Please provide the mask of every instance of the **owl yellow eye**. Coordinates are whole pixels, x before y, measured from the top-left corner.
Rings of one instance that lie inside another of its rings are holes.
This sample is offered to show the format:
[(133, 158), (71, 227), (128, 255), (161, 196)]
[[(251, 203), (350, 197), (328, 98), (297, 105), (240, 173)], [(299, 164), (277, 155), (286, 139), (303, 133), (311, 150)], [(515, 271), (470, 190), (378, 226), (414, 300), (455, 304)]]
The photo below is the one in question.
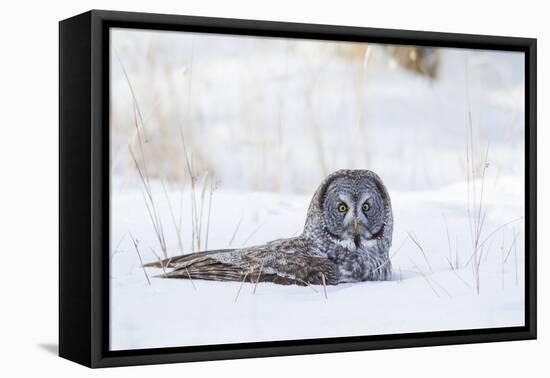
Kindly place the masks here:
[(370, 207), (368, 203), (366, 201), (362, 206), (363, 211), (368, 211)]
[(346, 204), (342, 203), (340, 203), (338, 207), (338, 211), (341, 213), (343, 213), (347, 211), (348, 210), (348, 206)]

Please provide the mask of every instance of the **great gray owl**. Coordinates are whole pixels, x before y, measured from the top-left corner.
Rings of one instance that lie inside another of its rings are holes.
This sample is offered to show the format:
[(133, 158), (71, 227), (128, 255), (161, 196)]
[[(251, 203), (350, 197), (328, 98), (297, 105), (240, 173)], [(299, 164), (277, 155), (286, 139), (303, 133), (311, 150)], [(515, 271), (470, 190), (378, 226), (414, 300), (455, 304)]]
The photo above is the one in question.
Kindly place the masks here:
[(304, 229), (301, 235), (292, 238), (274, 240), (263, 245), (236, 249), (229, 249), (200, 252), (183, 255), (144, 265), (174, 269), (160, 276), (167, 278), (187, 278), (226, 281), (240, 281), (248, 278), (254, 282), (271, 282), (279, 284), (320, 284), (335, 285), (340, 283), (391, 279), (391, 264), (389, 260), (389, 252), (392, 240), (393, 220), (390, 198), (386, 189), (380, 178), (373, 172), (366, 170), (339, 170), (326, 177), (314, 195), (310, 204)]

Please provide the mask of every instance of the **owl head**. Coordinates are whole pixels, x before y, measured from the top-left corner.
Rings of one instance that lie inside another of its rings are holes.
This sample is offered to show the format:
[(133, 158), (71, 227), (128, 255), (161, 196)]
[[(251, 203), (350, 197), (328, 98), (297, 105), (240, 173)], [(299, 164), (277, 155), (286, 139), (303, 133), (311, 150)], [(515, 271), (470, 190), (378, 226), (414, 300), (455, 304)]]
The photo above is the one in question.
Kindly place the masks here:
[(383, 238), (391, 240), (393, 222), (390, 198), (386, 188), (377, 174), (367, 170), (339, 170), (329, 175), (319, 187), (313, 198), (308, 211), (308, 219), (306, 223), (306, 232), (313, 232), (315, 238), (322, 234), (332, 241), (352, 250), (367, 245), (371, 242)]

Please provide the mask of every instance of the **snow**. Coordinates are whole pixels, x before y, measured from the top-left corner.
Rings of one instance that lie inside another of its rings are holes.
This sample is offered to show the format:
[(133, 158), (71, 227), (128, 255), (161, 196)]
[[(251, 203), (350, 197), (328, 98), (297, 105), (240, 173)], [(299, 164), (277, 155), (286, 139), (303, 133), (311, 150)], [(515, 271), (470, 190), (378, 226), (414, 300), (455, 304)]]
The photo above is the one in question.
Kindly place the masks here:
[[(226, 283), (194, 280), (196, 291), (190, 281), (153, 278), (162, 270), (148, 268), (147, 273), (152, 282), (148, 284), (131, 240), (125, 233), (129, 229), (138, 240), (142, 257), (145, 261), (157, 260), (148, 247), (157, 248), (154, 234), (148, 221), (139, 190), (114, 196), (112, 205), (117, 211), (113, 216), (112, 241), (113, 247), (111, 289), (111, 349), (123, 349), (215, 344), (314, 338), (519, 326), (524, 324), (523, 245), (520, 238), (504, 264), (501, 247), (507, 255), (512, 245), (512, 233), (523, 235), (522, 221), (515, 222), (495, 233), (494, 242), (482, 260), (480, 294), (476, 293), (471, 265), (452, 271), (447, 263), (448, 245), (442, 214), (445, 214), (453, 243), (458, 240), (461, 264), (465, 264), (470, 254), (467, 219), (461, 199), (466, 189), (461, 183), (430, 192), (391, 192), (396, 223), (392, 250), (394, 271), (393, 281), (350, 284), (327, 287), (327, 300), (322, 287), (281, 286), (268, 283), (259, 283), (254, 294), (254, 284)], [(295, 234), (302, 228), (310, 197), (257, 192), (249, 193), (217, 190), (213, 196), (209, 248), (227, 247), (241, 214), (252, 214), (243, 218), (233, 246), (261, 244), (266, 241)], [(503, 224), (522, 216), (521, 186), (513, 186), (514, 178), (499, 178), (504, 190), (488, 185), (486, 206), (488, 214), (485, 236)], [(413, 232), (417, 241), (421, 243), (432, 271), (418, 248), (408, 237), (408, 232)], [(168, 221), (165, 225), (168, 240), (175, 241), (174, 235)], [(173, 191), (170, 195), (172, 203), (176, 203), (181, 194)], [(510, 204), (504, 214), (498, 213), (502, 203)], [(160, 208), (161, 213), (168, 210), (165, 202)], [(190, 235), (184, 235), (186, 245), (190, 243)], [(178, 245), (172, 244), (169, 249), (176, 251)]]

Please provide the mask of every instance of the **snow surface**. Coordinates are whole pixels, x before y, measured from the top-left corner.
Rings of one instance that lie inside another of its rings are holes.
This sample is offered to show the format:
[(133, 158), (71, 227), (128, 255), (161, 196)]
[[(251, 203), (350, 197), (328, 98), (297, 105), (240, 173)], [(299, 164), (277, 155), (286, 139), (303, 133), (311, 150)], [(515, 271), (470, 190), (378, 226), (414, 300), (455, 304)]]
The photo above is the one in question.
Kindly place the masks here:
[[(321, 287), (280, 286), (261, 282), (253, 295), (254, 284), (249, 283), (239, 284), (194, 280), (196, 291), (188, 280), (169, 280), (152, 277), (150, 286), (139, 263), (139, 258), (128, 235), (128, 229), (138, 239), (142, 258), (146, 261), (157, 260), (149, 247), (159, 250), (138, 190), (113, 197), (113, 212), (111, 283), (111, 349), (124, 349), (248, 342), (308, 338), (315, 338), (516, 326), (524, 324), (524, 297), (523, 220), (514, 222), (495, 233), (486, 256), (482, 258), (480, 294), (476, 293), (471, 264), (458, 270), (451, 270), (447, 261), (448, 243), (442, 213), (447, 219), (453, 252), (457, 242), (462, 267), (470, 256), (468, 227), (463, 184), (456, 184), (430, 192), (391, 192), (396, 222), (392, 249), (394, 272), (393, 281), (350, 284), (327, 287), (327, 300)], [(226, 192), (219, 190), (214, 193), (208, 249), (227, 247), (239, 219), (244, 216), (232, 246), (253, 245), (298, 233), (303, 225), (310, 197), (259, 193)], [(499, 187), (486, 185), (486, 206), (488, 213), (484, 235), (488, 236), (501, 225), (522, 216), (522, 188), (514, 178), (501, 178)], [(408, 236), (411, 231), (425, 251), (426, 259)], [(169, 222), (164, 222), (168, 240), (176, 241)], [(160, 269), (147, 268), (148, 277), (161, 273)], [(181, 194), (176, 192), (170, 195), (172, 203), (176, 203)], [(515, 250), (512, 245), (514, 232), (517, 236)], [(184, 235), (186, 245), (190, 243), (190, 235)], [(177, 252), (177, 244), (168, 247)], [(160, 212), (168, 211), (165, 203)]]

